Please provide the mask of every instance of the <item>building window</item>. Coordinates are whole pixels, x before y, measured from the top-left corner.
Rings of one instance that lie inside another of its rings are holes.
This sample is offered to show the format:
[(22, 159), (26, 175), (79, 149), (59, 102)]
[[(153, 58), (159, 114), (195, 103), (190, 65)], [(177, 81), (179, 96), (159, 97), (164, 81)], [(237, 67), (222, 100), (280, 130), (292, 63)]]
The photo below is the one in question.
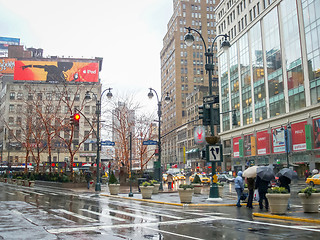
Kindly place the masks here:
[(10, 92), (10, 100), (15, 100), (15, 92)]
[(14, 106), (15, 105), (11, 104), (9, 106), (9, 112), (13, 113), (14, 111)]

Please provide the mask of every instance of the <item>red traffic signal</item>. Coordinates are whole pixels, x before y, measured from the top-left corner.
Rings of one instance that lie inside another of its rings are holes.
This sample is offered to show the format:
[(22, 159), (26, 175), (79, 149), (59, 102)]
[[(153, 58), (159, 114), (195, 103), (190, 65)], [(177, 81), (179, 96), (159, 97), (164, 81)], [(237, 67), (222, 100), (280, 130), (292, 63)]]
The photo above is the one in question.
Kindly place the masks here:
[(80, 114), (79, 113), (75, 113), (73, 116), (74, 121), (74, 125), (77, 126), (79, 126)]

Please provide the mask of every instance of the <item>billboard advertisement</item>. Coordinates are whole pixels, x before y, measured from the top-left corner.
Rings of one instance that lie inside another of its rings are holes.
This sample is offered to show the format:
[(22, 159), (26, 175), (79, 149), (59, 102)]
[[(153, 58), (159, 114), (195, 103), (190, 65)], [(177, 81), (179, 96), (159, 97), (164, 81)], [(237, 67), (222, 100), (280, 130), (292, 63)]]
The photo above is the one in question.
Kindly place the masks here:
[(194, 139), (196, 144), (204, 144), (206, 142), (205, 137), (205, 127), (203, 126), (197, 126), (194, 130)]
[(291, 124), (292, 142), (292, 150), (295, 151), (303, 151), (307, 149), (306, 144), (306, 137), (305, 126), (307, 123), (307, 121), (306, 121), (298, 123), (292, 124)]
[(285, 141), (285, 129), (279, 128), (274, 128), (276, 129), (272, 129), (272, 133), (273, 149), (273, 153), (284, 153), (286, 152)]
[(267, 130), (261, 132), (257, 132), (257, 143), (256, 148), (257, 146), (257, 151), (258, 155), (265, 155), (270, 154), (270, 136)]
[(238, 158), (240, 156), (239, 147), (239, 140), (242, 138), (240, 137), (235, 137), (237, 138), (233, 138), (233, 156), (234, 158)]
[(20, 39), (18, 38), (2, 37), (0, 37), (0, 56), (5, 57), (8, 55), (8, 49), (9, 45), (20, 45)]
[(320, 147), (320, 118), (318, 118), (313, 120), (313, 127), (314, 143), (314, 148), (319, 149)]
[(15, 64), (15, 60), (17, 59), (9, 58), (0, 58), (0, 73), (13, 74), (14, 72)]
[(33, 81), (45, 81), (51, 83), (76, 82), (99, 82), (99, 66), (98, 62), (76, 62), (54, 61), (23, 61), (17, 60), (15, 63), (14, 80)]
[(249, 135), (245, 135), (244, 138), (244, 155), (247, 156), (251, 156), (252, 154), (252, 147), (251, 142), (253, 135), (251, 134)]

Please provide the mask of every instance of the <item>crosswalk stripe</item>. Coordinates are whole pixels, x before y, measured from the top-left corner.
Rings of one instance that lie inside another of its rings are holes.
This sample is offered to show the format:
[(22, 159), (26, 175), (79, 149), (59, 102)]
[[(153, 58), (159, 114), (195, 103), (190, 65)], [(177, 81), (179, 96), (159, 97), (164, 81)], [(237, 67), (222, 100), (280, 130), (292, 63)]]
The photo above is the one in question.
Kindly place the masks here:
[(73, 216), (77, 218), (91, 222), (98, 222), (98, 220), (92, 218), (86, 217), (76, 213), (62, 209), (56, 209), (51, 211), (55, 211), (60, 212), (62, 213)]
[(86, 212), (97, 215), (108, 218), (120, 221), (127, 221), (124, 219), (120, 218), (109, 215), (96, 212), (86, 209), (80, 209), (81, 211)]

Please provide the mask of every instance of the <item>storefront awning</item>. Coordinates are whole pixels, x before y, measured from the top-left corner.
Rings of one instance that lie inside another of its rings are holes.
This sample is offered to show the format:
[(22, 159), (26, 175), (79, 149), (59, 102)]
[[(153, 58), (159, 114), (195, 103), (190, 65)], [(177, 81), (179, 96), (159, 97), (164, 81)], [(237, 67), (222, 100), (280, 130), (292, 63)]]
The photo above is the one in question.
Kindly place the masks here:
[(194, 153), (199, 151), (199, 148), (196, 148), (186, 151), (186, 154)]

